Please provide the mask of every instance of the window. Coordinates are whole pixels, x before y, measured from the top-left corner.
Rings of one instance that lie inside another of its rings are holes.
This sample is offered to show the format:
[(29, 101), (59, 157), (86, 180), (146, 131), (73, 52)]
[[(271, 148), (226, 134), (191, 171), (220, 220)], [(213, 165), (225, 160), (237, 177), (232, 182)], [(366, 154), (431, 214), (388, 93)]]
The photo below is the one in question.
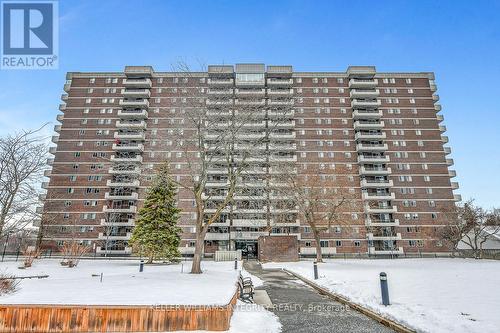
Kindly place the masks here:
[(354, 241), (354, 246), (356, 247), (360, 247), (361, 244), (360, 241)]
[(326, 240), (320, 240), (320, 247), (329, 247), (329, 242)]
[(336, 247), (341, 247), (342, 245), (342, 241), (338, 240), (336, 240), (335, 243), (336, 243)]

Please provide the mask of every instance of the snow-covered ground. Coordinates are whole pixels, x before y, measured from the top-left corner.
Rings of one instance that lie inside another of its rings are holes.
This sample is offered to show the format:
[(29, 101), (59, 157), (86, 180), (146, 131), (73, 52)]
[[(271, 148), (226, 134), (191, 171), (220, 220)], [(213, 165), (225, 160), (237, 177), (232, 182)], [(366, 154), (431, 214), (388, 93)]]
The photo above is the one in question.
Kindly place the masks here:
[[(191, 262), (184, 262), (174, 265), (145, 265), (144, 272), (139, 273), (139, 260), (81, 260), (76, 268), (68, 268), (60, 265), (59, 260), (44, 259), (34, 261), (33, 267), (21, 270), (17, 268), (21, 262), (6, 262), (0, 263), (0, 272), (7, 272), (17, 276), (38, 275), (49, 275), (48, 279), (40, 279), (22, 280), (16, 293), (8, 295), (0, 296), (0, 304), (77, 304), (100, 305), (118, 305), (122, 304), (137, 305), (182, 304), (197, 305), (223, 305), (228, 303), (236, 290), (236, 281), (238, 272), (234, 270), (234, 262), (220, 262), (206, 261), (202, 262), (203, 274), (197, 275), (189, 274)], [(100, 273), (104, 274), (100, 283)]]
[[(500, 261), (464, 259), (400, 259), (396, 260), (332, 260), (319, 265), (319, 278), (316, 282), (335, 293), (345, 296), (351, 300), (421, 332), (500, 332)], [(313, 280), (313, 264), (309, 261), (288, 263), (274, 263), (264, 264), (264, 268), (279, 268), (284, 267), (309, 279)], [(391, 305), (386, 307), (381, 304), (379, 272), (386, 272), (388, 276), (389, 290)]]

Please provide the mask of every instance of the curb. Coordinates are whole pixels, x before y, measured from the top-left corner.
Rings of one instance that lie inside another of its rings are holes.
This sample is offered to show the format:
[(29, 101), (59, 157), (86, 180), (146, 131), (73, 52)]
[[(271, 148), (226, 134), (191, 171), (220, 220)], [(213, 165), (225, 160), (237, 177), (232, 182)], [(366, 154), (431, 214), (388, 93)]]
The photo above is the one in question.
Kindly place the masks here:
[(321, 293), (338, 302), (348, 306), (353, 309), (382, 324), (400, 333), (416, 333), (416, 331), (405, 326), (397, 322), (390, 319), (386, 318), (375, 312), (352, 302), (348, 299), (343, 296), (333, 293), (325, 288), (306, 278), (298, 274), (293, 272), (286, 269), (281, 269), (286, 273), (295, 277), (307, 284)]

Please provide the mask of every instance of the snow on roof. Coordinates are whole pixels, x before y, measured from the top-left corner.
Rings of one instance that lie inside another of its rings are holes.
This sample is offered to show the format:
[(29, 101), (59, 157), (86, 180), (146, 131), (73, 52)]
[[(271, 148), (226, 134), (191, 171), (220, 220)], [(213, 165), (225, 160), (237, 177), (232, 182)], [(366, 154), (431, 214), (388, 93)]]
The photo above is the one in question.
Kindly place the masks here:
[(496, 226), (488, 226), (490, 227), (485, 227), (483, 230), (497, 240), (500, 240), (500, 228)]

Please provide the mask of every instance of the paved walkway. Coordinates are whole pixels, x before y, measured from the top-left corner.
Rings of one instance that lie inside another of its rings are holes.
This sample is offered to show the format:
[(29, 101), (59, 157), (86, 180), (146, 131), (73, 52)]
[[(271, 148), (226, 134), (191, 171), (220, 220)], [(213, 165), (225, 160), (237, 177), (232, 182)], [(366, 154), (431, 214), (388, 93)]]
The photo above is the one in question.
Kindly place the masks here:
[(257, 288), (266, 290), (274, 306), (270, 310), (278, 316), (283, 326), (283, 333), (333, 333), (338, 332), (347, 333), (354, 332), (358, 333), (371, 332), (394, 332), (393, 330), (364, 315), (341, 304), (319, 293), (296, 278), (281, 271), (263, 270), (257, 261), (247, 261), (243, 264), (247, 271), (259, 277), (264, 281), (264, 286)]

